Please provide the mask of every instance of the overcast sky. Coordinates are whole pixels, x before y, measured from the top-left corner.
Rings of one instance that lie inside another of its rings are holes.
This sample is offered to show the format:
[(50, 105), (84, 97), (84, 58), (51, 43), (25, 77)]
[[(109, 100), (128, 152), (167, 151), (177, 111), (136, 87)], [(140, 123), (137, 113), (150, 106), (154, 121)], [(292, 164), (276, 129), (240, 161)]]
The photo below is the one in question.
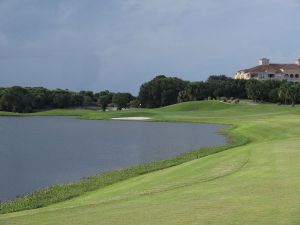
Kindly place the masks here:
[(99, 90), (108, 89), (114, 91), (129, 91), (136, 94), (141, 83), (149, 80), (157, 74), (164, 74), (194, 81), (205, 80), (211, 74), (225, 74), (231, 76), (235, 71), (256, 65), (260, 57), (268, 57), (274, 62), (291, 62), (300, 57), (300, 0), (154, 0), (0, 0), (0, 86), (20, 85), (25, 86), (44, 86), (50, 88), (67, 88), (73, 90)]

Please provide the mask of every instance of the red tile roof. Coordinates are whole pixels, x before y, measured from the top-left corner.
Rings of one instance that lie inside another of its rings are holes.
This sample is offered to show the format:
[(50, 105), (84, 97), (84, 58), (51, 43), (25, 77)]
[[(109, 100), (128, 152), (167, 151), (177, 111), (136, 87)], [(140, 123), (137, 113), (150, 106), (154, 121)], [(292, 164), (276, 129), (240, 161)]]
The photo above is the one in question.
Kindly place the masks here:
[(294, 64), (286, 64), (284, 68), (283, 66), (283, 69), (295, 70), (300, 69), (300, 65)]
[(273, 71), (277, 73), (281, 72), (281, 69), (287, 70), (286, 69), (292, 70), (296, 69), (295, 70), (299, 69), (300, 71), (300, 65), (294, 64), (270, 64), (268, 65), (261, 65), (244, 70), (241, 71), (244, 71), (246, 73), (260, 73), (269, 71)]

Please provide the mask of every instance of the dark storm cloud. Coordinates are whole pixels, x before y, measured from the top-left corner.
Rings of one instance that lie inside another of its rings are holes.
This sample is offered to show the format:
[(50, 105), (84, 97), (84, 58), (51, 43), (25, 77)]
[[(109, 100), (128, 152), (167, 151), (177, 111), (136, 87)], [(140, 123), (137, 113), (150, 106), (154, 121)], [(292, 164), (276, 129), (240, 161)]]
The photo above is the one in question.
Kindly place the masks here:
[(75, 0), (0, 0), (0, 86), (19, 85), (41, 86), (67, 88), (76, 90), (83, 89), (101, 90), (106, 89), (137, 92), (140, 84), (158, 74), (175, 75), (190, 80), (205, 80), (209, 74), (225, 74), (230, 75), (237, 70), (257, 63), (258, 58), (263, 56), (268, 57), (275, 61), (289, 62), (300, 56), (300, 49), (298, 45), (300, 13), (299, 0), (268, 0), (264, 1), (228, 0), (189, 0), (116, 0), (104, 1), (89, 0), (85, 1)]

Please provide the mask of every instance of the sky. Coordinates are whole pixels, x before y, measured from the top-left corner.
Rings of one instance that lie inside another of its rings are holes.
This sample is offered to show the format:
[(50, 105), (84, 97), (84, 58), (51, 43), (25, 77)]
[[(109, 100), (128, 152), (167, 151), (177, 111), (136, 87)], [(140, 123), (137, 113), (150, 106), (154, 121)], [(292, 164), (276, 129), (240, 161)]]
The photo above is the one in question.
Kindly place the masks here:
[(206, 80), (211, 74), (223, 74), (231, 76), (238, 70), (255, 66), (262, 57), (270, 58), (271, 62), (292, 63), (296, 58), (300, 58), (300, 0), (152, 0), (7, 0), (0, 0), (0, 86), (4, 87), (16, 85), (27, 86), (42, 86), (53, 89), (58, 88), (74, 90), (91, 90), (95, 91), (106, 90), (138, 93), (140, 85), (158, 75), (176, 76), (185, 80), (196, 81)]

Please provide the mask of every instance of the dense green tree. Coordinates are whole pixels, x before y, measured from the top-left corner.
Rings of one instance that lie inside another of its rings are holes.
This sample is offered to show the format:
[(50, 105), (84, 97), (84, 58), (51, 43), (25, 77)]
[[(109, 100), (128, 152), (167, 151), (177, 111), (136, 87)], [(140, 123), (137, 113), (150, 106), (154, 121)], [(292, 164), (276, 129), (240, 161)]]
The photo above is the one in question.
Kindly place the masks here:
[(16, 112), (29, 112), (43, 109), (56, 108), (80, 107), (83, 106), (92, 106), (96, 105), (93, 92), (89, 91), (82, 91), (78, 93), (67, 90), (55, 89), (57, 90), (49, 90), (45, 88), (41, 87), (27, 87), (25, 88), (17, 86), (6, 88), (0, 88), (0, 110)]
[(279, 101), (278, 94), (276, 95), (276, 91), (278, 92), (278, 88), (280, 87), (281, 81), (275, 80), (267, 80), (265, 81), (259, 81), (262, 86), (262, 90), (263, 89), (260, 99), (260, 100), (264, 101), (273, 102), (277, 102)]
[(84, 97), (79, 93), (74, 93), (76, 92), (72, 93), (71, 94), (71, 101), (70, 106), (79, 107), (84, 105)]
[(207, 78), (207, 82), (219, 81), (223, 81), (230, 80), (233, 78), (230, 78), (225, 75), (210, 75), (208, 79)]
[(207, 83), (209, 87), (209, 96), (215, 98), (223, 97), (232, 98), (230, 97), (239, 98), (246, 98), (247, 96), (245, 87), (246, 85), (246, 81), (244, 80), (236, 80), (232, 78), (224, 76), (225, 75), (213, 75), (208, 78)]
[(49, 106), (51, 99), (50, 100), (51, 91), (48, 90), (48, 89), (41, 87), (34, 87), (32, 88), (27, 88), (27, 89), (31, 94), (33, 97), (32, 101), (32, 105), (33, 109), (39, 109), (46, 108)]
[(123, 108), (127, 108), (129, 105), (130, 101), (134, 99), (134, 97), (129, 93), (122, 93), (118, 92), (120, 93), (116, 93), (113, 95), (112, 102), (117, 108), (119, 110), (121, 110)]
[(264, 86), (265, 86), (263, 82), (256, 80), (249, 80), (246, 85), (246, 90), (248, 98), (252, 99), (254, 101), (263, 100), (264, 92)]
[(299, 98), (300, 94), (300, 90), (299, 85), (298, 83), (290, 83), (289, 86), (289, 96), (288, 96), (290, 100), (293, 107), (294, 107)]
[(242, 79), (232, 79), (231, 82), (232, 83), (231, 88), (231, 95), (230, 97), (240, 98), (243, 99), (247, 98), (246, 87), (245, 89), (247, 81)]
[(185, 89), (179, 92), (178, 97), (178, 102), (192, 101), (201, 100), (208, 98), (210, 95), (210, 91), (208, 83), (204, 82), (190, 82), (185, 88)]
[(280, 101), (280, 99), (278, 95), (279, 89), (280, 88), (275, 88), (270, 90), (269, 89), (268, 97), (268, 101), (274, 103), (279, 103)]
[(288, 82), (284, 81), (284, 83), (283, 81), (279, 88), (278, 93), (279, 98), (284, 101), (284, 105), (285, 103), (286, 105), (289, 98), (289, 86)]
[(94, 93), (91, 91), (80, 91), (79, 94), (81, 96), (82, 100), (82, 106), (92, 106), (96, 104), (96, 99), (94, 97)]
[(141, 105), (139, 99), (137, 98), (135, 98), (129, 102), (129, 107), (132, 108), (140, 108)]
[(32, 110), (32, 106), (31, 101), (32, 103), (33, 98), (29, 91), (26, 89), (18, 86), (14, 86), (14, 87), (9, 88), (4, 91), (2, 91), (2, 93), (0, 101), (0, 106), (1, 110), (15, 112), (31, 112)]
[(159, 75), (150, 81), (145, 83), (140, 87), (139, 98), (142, 107), (152, 108), (164, 106), (177, 103), (177, 101), (178, 93), (184, 89), (188, 83), (188, 82), (175, 77), (167, 77), (163, 75)]
[(107, 90), (105, 91), (103, 91), (98, 94), (99, 98), (98, 96), (98, 104), (101, 108), (104, 112), (105, 111), (108, 105), (112, 103), (113, 93), (112, 93)]
[(191, 82), (187, 85), (185, 89), (178, 94), (178, 101), (182, 101), (201, 100), (210, 97), (216, 98), (224, 96), (225, 97), (230, 97), (245, 98), (246, 94), (245, 93), (245, 81), (241, 80), (236, 80), (227, 77), (223, 75), (211, 75), (206, 82)]
[(52, 96), (52, 103), (55, 108), (67, 108), (71, 106), (72, 106), (72, 93), (70, 91), (66, 90), (57, 89), (53, 91)]

